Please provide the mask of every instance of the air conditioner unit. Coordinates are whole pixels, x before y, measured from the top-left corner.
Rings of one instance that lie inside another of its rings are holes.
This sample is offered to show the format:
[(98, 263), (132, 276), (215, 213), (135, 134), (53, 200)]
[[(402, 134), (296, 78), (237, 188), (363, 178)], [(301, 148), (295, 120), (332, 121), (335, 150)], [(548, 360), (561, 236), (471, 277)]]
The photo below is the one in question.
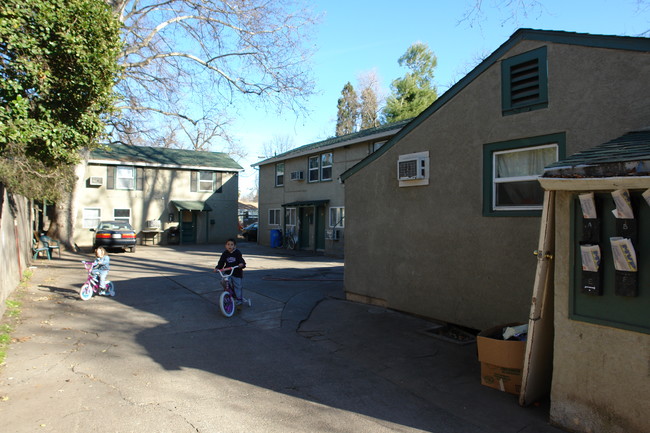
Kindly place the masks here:
[(340, 240), (341, 238), (341, 230), (338, 230), (336, 229), (332, 231), (332, 240)]
[(291, 172), (290, 178), (293, 182), (294, 181), (304, 180), (304, 172), (302, 171), (293, 171), (295, 172)]
[(103, 177), (99, 176), (93, 176), (89, 178), (89, 185), (94, 186), (99, 186), (103, 185)]
[(400, 157), (397, 167), (398, 180), (402, 181), (409, 180), (417, 180), (426, 178), (427, 166), (427, 158), (423, 157), (405, 158)]

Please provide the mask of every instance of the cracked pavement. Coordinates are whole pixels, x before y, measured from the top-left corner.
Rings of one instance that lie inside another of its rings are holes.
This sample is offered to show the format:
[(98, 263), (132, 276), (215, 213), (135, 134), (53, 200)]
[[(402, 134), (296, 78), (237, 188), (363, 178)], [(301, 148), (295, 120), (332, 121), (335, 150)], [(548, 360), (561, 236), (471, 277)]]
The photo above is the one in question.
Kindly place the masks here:
[(548, 425), (547, 407), (519, 408), (516, 397), (481, 386), (475, 345), (455, 345), (426, 335), (422, 331), (431, 326), (430, 322), (386, 309), (343, 300), (343, 260), (275, 250), (243, 242), (239, 245), (247, 262), (244, 287), (253, 304), (228, 320), (220, 315), (216, 303), (219, 292), (218, 277), (212, 270), (222, 246), (171, 247), (139, 246), (136, 253), (112, 253), (109, 277), (116, 285), (116, 296), (79, 300), (78, 291), (86, 276), (80, 262), (90, 255), (66, 253), (53, 261), (39, 260), (30, 284), (16, 294), (23, 307), (4, 366), (0, 367), (0, 412), (3, 433), (44, 432), (229, 432), (317, 432), (556, 433), (562, 431)]

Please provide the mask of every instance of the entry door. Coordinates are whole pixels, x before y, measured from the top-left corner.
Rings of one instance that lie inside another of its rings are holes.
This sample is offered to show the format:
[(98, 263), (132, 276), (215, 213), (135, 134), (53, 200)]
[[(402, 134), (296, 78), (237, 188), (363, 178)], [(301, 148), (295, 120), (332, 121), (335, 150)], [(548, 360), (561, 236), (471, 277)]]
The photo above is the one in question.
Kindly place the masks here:
[(299, 210), (300, 218), (299, 241), (299, 249), (311, 249), (311, 234), (314, 221), (314, 207), (300, 207)]
[(316, 245), (316, 250), (325, 250), (325, 225), (326, 221), (325, 214), (325, 206), (318, 206), (316, 213), (315, 235)]
[(197, 213), (195, 212), (185, 210), (181, 212), (182, 216), (181, 225), (181, 231), (182, 235), (181, 242), (183, 244), (191, 244), (196, 243), (196, 231)]

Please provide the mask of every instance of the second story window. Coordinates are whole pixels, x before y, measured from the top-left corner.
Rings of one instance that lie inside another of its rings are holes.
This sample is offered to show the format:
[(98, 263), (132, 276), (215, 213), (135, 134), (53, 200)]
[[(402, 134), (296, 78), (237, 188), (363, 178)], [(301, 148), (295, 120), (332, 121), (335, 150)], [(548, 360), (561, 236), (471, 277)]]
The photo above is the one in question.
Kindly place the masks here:
[(284, 163), (277, 163), (275, 167), (275, 185), (276, 187), (283, 186), (284, 184)]
[(321, 155), (321, 180), (323, 181), (332, 179), (332, 165), (333, 161), (332, 157), (332, 153), (326, 153)]
[(319, 156), (314, 156), (309, 158), (308, 167), (309, 174), (308, 177), (309, 182), (318, 182), (320, 179), (320, 160)]
[(107, 189), (126, 190), (143, 190), (144, 178), (144, 169), (139, 167), (125, 166), (107, 166)]
[(212, 192), (221, 193), (223, 180), (221, 172), (209, 171), (191, 171), (190, 188), (190, 192)]

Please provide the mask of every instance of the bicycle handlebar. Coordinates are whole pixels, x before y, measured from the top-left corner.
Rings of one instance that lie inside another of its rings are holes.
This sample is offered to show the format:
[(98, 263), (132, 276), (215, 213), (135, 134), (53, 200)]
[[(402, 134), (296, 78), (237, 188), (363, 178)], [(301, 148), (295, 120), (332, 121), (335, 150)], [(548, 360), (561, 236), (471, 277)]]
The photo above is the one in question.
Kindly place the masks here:
[[(215, 267), (215, 272), (219, 272), (222, 277), (225, 276), (232, 276), (233, 273), (236, 268), (240, 267), (241, 266), (237, 265), (236, 266), (219, 269)], [(226, 274), (227, 271), (231, 271), (230, 272)]]

